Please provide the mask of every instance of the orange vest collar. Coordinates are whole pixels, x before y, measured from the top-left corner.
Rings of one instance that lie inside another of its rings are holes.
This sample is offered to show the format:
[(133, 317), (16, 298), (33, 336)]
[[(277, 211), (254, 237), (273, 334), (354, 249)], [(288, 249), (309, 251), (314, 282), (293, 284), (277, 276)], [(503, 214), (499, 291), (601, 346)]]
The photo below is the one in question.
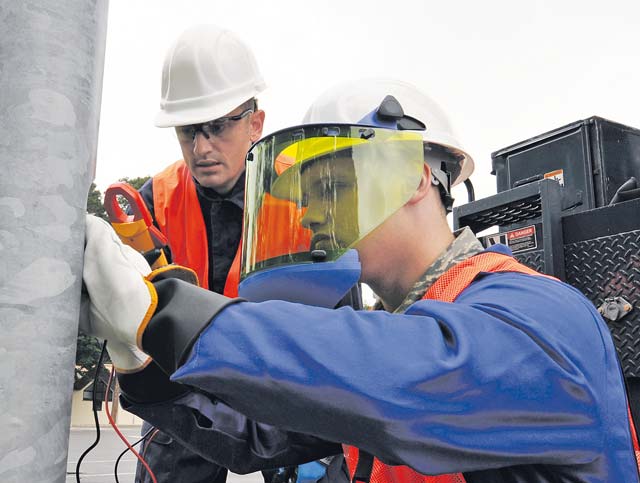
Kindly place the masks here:
[[(209, 289), (208, 273), (209, 269), (208, 260), (208, 243), (205, 225), (197, 195), (195, 183), (185, 162), (181, 160), (174, 163), (158, 174), (153, 177), (153, 195), (155, 219), (161, 231), (168, 239), (174, 263), (186, 266), (194, 270), (197, 274), (201, 287)], [(240, 243), (225, 284), (224, 295), (231, 297), (237, 297), (240, 269)]]

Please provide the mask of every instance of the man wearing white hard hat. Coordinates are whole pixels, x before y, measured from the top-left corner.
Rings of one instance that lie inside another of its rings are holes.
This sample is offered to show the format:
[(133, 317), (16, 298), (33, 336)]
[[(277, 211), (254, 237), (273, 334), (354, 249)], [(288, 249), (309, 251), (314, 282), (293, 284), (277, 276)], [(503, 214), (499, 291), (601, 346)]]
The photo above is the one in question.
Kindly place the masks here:
[[(202, 287), (232, 297), (236, 297), (239, 272), (238, 256), (243, 214), (245, 157), (250, 146), (261, 136), (265, 115), (258, 107), (257, 96), (266, 86), (251, 50), (235, 33), (212, 25), (197, 25), (183, 32), (167, 52), (162, 71), (160, 110), (154, 120), (157, 127), (174, 127), (184, 159), (173, 163), (146, 183), (140, 191), (157, 225), (167, 238), (173, 262), (194, 269)], [(146, 439), (142, 451), (159, 483), (182, 481), (188, 483), (224, 483), (228, 470), (197, 455), (162, 432), (152, 431)], [(142, 464), (138, 464), (136, 481), (149, 483), (152, 479)], [(275, 471), (264, 473), (266, 483), (272, 483)], [(148, 433), (149, 425), (144, 424), (143, 433)], [(286, 477), (285, 472), (278, 472), (278, 478)]]
[[(281, 299), (256, 302), (222, 296), (169, 277), (161, 280), (143, 264), (140, 255), (126, 251), (107, 224), (88, 216), (84, 279), (93, 313), (83, 324), (87, 331), (104, 335), (112, 345), (126, 408), (160, 427), (209, 459), (245, 472), (268, 464), (296, 464), (303, 444), (331, 454), (341, 442), (348, 468), (347, 480), (375, 483), (639, 482), (622, 375), (609, 330), (593, 305), (574, 288), (519, 264), (503, 244), (484, 249), (468, 228), (452, 234), (445, 218), (451, 204), (450, 188), (472, 172), (471, 157), (461, 148), (441, 110), (415, 87), (391, 79), (341, 84), (325, 93), (310, 110), (305, 124), (275, 132), (252, 146), (247, 159), (247, 189), (240, 294), (253, 299), (278, 292)], [(364, 311), (330, 308), (337, 284), (345, 289), (358, 280), (371, 285), (386, 310)], [(273, 230), (308, 231), (308, 245), (263, 249)], [(291, 206), (289, 223), (270, 224), (262, 214), (272, 201)], [(224, 415), (235, 409), (252, 419), (230, 433)], [(222, 449), (221, 440), (233, 448), (244, 447), (248, 458)], [(128, 282), (127, 298), (118, 293), (123, 280)], [(150, 356), (157, 365), (144, 365)]]
[(235, 33), (211, 25), (200, 25), (188, 29), (179, 36), (167, 53), (163, 66), (160, 109), (155, 122), (158, 127), (174, 127), (184, 157), (155, 176), (140, 190), (159, 227), (168, 238), (174, 262), (190, 267), (196, 271), (201, 286), (233, 296), (235, 291), (234, 280), (227, 280), (232, 263), (236, 255), (241, 234), (244, 185), (245, 157), (250, 145), (261, 137), (265, 113), (258, 109), (256, 97), (266, 87), (251, 50)]

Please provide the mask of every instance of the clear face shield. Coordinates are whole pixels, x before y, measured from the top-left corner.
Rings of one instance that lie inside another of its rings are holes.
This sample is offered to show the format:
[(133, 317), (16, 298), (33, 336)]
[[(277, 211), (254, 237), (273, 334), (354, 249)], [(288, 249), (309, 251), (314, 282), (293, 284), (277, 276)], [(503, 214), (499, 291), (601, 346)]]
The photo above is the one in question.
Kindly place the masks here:
[[(305, 125), (277, 132), (263, 139), (253, 146), (248, 157), (246, 173), (247, 181), (241, 275), (241, 290), (253, 278), (265, 278), (282, 285), (277, 291), (298, 290), (318, 292), (317, 285), (325, 275), (330, 285), (347, 285), (345, 292), (357, 281), (350, 270), (349, 280), (340, 283), (340, 268), (358, 260), (355, 250), (361, 240), (408, 201), (418, 187), (423, 169), (424, 158), (423, 139), (420, 133), (354, 125)], [(290, 276), (292, 272), (309, 272), (308, 280)], [(280, 295), (274, 298), (293, 300), (288, 295)]]

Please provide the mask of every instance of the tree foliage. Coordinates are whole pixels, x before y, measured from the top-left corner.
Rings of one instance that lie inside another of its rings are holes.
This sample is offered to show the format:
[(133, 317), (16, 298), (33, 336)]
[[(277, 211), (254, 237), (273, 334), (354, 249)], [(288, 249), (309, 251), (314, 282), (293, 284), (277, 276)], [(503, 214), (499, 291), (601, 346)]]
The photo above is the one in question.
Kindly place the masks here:
[(87, 202), (87, 212), (95, 215), (105, 220), (108, 220), (107, 214), (103, 205), (102, 197), (102, 193), (96, 187), (95, 183), (92, 183), (89, 192)]
[(77, 338), (74, 385), (74, 389), (78, 390), (83, 388), (93, 379), (95, 372), (95, 367), (98, 361), (101, 350), (101, 344), (99, 340), (94, 337), (79, 333)]
[(119, 181), (127, 183), (137, 190), (139, 190), (145, 182), (149, 179), (150, 179), (150, 176), (145, 176), (143, 177), (138, 177), (132, 178), (124, 177), (119, 179)]

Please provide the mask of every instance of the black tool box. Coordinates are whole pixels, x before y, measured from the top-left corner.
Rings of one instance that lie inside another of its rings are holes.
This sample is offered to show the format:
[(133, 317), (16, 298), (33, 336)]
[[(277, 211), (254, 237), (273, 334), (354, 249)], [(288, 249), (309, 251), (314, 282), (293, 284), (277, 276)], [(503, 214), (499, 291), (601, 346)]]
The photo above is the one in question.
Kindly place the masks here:
[[(543, 134), (493, 153), (493, 172), (496, 176), (498, 194), (454, 208), (453, 221), (455, 228), (469, 226), (486, 246), (499, 242), (510, 246), (516, 259), (535, 270), (560, 278), (583, 292), (598, 309), (609, 327), (621, 364), (629, 392), (630, 405), (635, 421), (640, 421), (640, 191), (632, 178), (640, 181), (640, 131), (599, 117), (592, 117)], [(632, 189), (617, 194), (622, 184)]]
[(599, 310), (607, 324), (614, 342), (628, 388), (631, 409), (635, 422), (640, 423), (640, 198), (573, 214), (563, 214), (562, 209), (565, 191), (556, 181), (543, 180), (454, 208), (454, 226), (458, 228), (468, 226), (476, 233), (488, 229), (497, 231), (479, 238), (486, 247), (496, 242), (510, 245), (516, 259), (537, 271), (558, 277), (583, 292)]
[(559, 183), (578, 194), (577, 205), (564, 207), (566, 211), (572, 213), (591, 209), (608, 205), (619, 187), (632, 176), (640, 181), (640, 130), (595, 116), (550, 131), (492, 153), (492, 173), (496, 175), (497, 191), (502, 192), (530, 182), (546, 178), (558, 179)]

